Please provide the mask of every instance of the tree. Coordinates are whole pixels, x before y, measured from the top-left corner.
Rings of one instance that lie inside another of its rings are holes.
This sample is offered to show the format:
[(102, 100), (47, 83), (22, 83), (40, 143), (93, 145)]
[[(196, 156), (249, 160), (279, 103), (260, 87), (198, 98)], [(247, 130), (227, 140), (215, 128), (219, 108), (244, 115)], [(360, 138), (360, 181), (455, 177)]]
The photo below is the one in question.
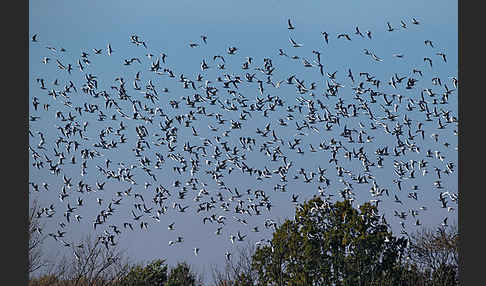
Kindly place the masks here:
[(193, 272), (188, 264), (184, 262), (180, 263), (178, 263), (175, 267), (171, 269), (168, 279), (167, 284), (166, 282), (165, 286), (195, 286), (199, 284), (200, 286), (201, 282), (197, 280), (197, 275)]
[(458, 274), (459, 234), (456, 224), (447, 228), (441, 226), (435, 231), (425, 228), (412, 235), (410, 244), (409, 255), (412, 260), (422, 272), (427, 273), (432, 285), (458, 285)]
[(42, 244), (46, 237), (46, 235), (42, 234), (42, 227), (39, 214), (42, 214), (41, 209), (36, 200), (35, 199), (29, 209), (29, 216), (28, 220), (29, 234), (28, 257), (29, 261), (28, 266), (28, 271), (29, 275), (43, 267), (47, 265), (47, 261), (43, 257), (42, 248)]
[(430, 275), (421, 271), (415, 264), (408, 261), (402, 264), (397, 270), (400, 276), (400, 285), (405, 286), (426, 286), (430, 285), (430, 279), (428, 278)]
[(129, 272), (114, 285), (121, 286), (128, 286), (132, 285), (135, 286), (158, 285), (163, 286), (167, 281), (168, 277), (167, 273), (168, 271), (168, 267), (163, 259), (158, 259), (153, 261), (145, 266), (139, 265), (132, 266)]
[(128, 272), (130, 265), (123, 255), (123, 251), (119, 250), (116, 246), (110, 246), (103, 244), (100, 238), (93, 240), (89, 234), (77, 245), (71, 245), (72, 255), (68, 257), (64, 256), (57, 264), (57, 266), (53, 266), (54, 272), (48, 274), (53, 274), (60, 280), (74, 286), (79, 285), (109, 285), (118, 280)]
[[(255, 252), (255, 244), (249, 243), (245, 246), (238, 246), (236, 249), (235, 255), (232, 255), (230, 259), (227, 259), (225, 263), (225, 267), (223, 271), (218, 270), (217, 268), (213, 268), (213, 279), (217, 286), (250, 286), (255, 285), (257, 277), (257, 273), (252, 267), (252, 257)], [(234, 256), (237, 259), (233, 259)]]
[(316, 197), (311, 200), (297, 207), (295, 216), (293, 220), (287, 220), (277, 228), (269, 245), (258, 247), (253, 257), (253, 268), (258, 272), (258, 285), (397, 285), (400, 278), (400, 265), (407, 243), (406, 238), (397, 238), (393, 236), (386, 223), (378, 214), (376, 206), (366, 203), (355, 209), (350, 200), (334, 203), (324, 202), (320, 197)]

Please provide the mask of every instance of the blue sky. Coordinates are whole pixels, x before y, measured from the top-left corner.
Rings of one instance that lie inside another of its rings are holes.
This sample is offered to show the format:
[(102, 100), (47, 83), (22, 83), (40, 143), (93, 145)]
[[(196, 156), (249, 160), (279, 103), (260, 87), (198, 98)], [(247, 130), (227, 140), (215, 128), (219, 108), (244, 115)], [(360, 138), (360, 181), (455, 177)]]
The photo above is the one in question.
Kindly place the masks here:
[[(290, 1), (172, 1), (168, 3), (157, 1), (29, 1), (29, 35), (38, 34), (38, 42), (29, 44), (29, 100), (36, 96), (41, 102), (38, 112), (31, 109), (31, 114), (42, 118), (29, 124), (35, 136), (30, 138), (30, 144), (35, 147), (39, 141), (38, 131), (44, 132), (49, 157), (59, 133), (54, 126), (64, 124), (55, 118), (55, 111), (76, 113), (61, 103), (62, 99), (54, 100), (46, 94), (56, 77), (61, 83), (60, 87), (72, 80), (78, 87), (78, 93), (70, 99), (74, 105), (81, 105), (89, 99), (79, 92), (85, 73), (96, 74), (102, 88), (109, 91), (116, 77), (124, 76), (131, 93), (132, 81), (138, 70), (142, 73), (142, 86), (151, 78), (158, 88), (167, 87), (170, 92), (166, 94), (159, 91), (159, 105), (169, 114), (176, 114), (166, 102), (188, 94), (179, 84), (165, 76), (157, 77), (147, 71), (151, 61), (144, 55), (151, 53), (158, 58), (162, 52), (167, 54), (167, 64), (178, 76), (182, 74), (193, 79), (201, 72), (200, 65), (203, 59), (212, 67), (203, 75), (215, 84), (218, 72), (213, 55), (224, 55), (227, 73), (243, 73), (240, 66), (250, 55), (254, 60), (252, 67), (262, 66), (264, 57), (271, 58), (276, 69), (273, 76), (274, 82), (295, 74), (309, 84), (314, 81), (322, 91), (328, 78), (302, 66), (302, 59), (315, 60), (314, 50), (318, 50), (326, 72), (336, 72), (337, 81), (345, 85), (341, 95), (347, 104), (352, 102), (352, 85), (346, 75), (349, 68), (357, 79), (359, 72), (370, 72), (380, 79), (385, 93), (402, 93), (405, 98), (419, 98), (421, 89), (432, 88), (440, 95), (444, 88), (431, 85), (431, 78), (438, 77), (452, 89), (451, 76), (458, 76), (457, 41), (457, 1), (336, 1), (332, 2), (312, 1), (297, 4)], [(290, 202), (291, 194), (298, 193), (302, 200), (316, 193), (317, 183), (307, 184), (289, 181), (287, 193), (274, 192), (273, 187), (279, 180), (262, 181), (233, 173), (224, 178), (226, 183), (241, 190), (261, 188), (271, 195), (274, 209), (263, 217), (247, 217), (250, 226), (259, 224), (262, 234), (254, 237), (249, 228), (238, 223), (227, 213), (228, 221), (220, 238), (214, 235), (217, 225), (202, 225), (202, 214), (170, 212), (157, 223), (150, 221), (148, 230), (124, 231), (118, 242), (136, 260), (167, 258), (171, 264), (184, 259), (209, 276), (208, 265), (222, 263), (225, 251), (235, 250), (228, 237), (240, 231), (254, 241), (271, 234), (263, 225), (263, 218), (281, 220), (293, 214), (293, 206)], [(425, 150), (439, 150), (446, 160), (430, 159), (429, 176), (403, 182), (406, 189), (419, 184), (421, 201), (407, 200), (407, 191), (397, 192), (393, 183), (393, 157), (385, 158), (387, 168), (372, 170), (380, 186), (389, 188), (392, 195), (380, 204), (398, 234), (400, 227), (392, 211), (428, 206), (428, 210), (419, 216), (423, 225), (438, 225), (446, 215), (453, 222), (458, 214), (441, 209), (437, 200), (439, 191), (433, 187), (434, 165), (444, 170), (446, 162), (453, 161), (457, 167), (457, 137), (452, 134), (458, 125), (452, 124), (439, 131), (435, 121), (425, 124), (426, 138), (420, 142), (421, 154), (408, 154), (405, 160), (424, 158)], [(75, 240), (92, 229), (92, 222), (101, 208), (96, 203), (96, 197), (105, 197), (105, 202), (111, 201), (115, 190), (126, 190), (127, 184), (107, 182), (105, 191), (89, 194), (73, 194), (63, 203), (58, 198), (63, 178), (30, 166), (29, 180), (36, 183), (49, 182), (50, 191), (31, 192), (31, 196), (48, 205), (53, 202), (58, 210), (53, 219), (46, 219), (46, 232), (57, 231), (68, 201), (73, 206), (78, 197), (84, 197), (87, 205), (77, 211), (85, 218), (83, 223), (71, 223), (67, 228), (69, 239)], [(234, 130), (226, 140), (237, 147), (239, 136), (257, 136), (253, 131), (270, 123), (285, 141), (293, 140), (295, 132), (292, 128), (277, 128), (278, 120), (286, 114), (272, 114), (268, 119), (258, 115), (245, 122), (243, 130)], [(135, 126), (141, 123), (127, 122), (129, 143), (118, 150), (103, 151), (104, 157), (96, 161), (101, 165), (108, 156), (114, 163), (137, 164), (138, 159), (132, 153)], [(314, 156), (293, 154), (288, 155), (296, 166), (311, 170), (320, 166), (327, 169), (335, 185), (339, 185), (327, 153)], [(417, 84), (419, 88), (413, 92), (392, 90), (387, 83), (394, 73), (410, 76), (413, 68), (421, 69), (424, 75)], [(81, 179), (94, 185), (96, 181), (107, 181), (97, 173), (96, 162), (90, 162), (87, 176), (80, 178), (79, 166), (65, 166), (64, 171), (76, 183)], [(126, 198), (109, 223), (119, 224), (132, 218), (133, 202)], [(287, 105), (297, 104), (295, 87), (283, 85), (279, 90), (266, 87), (267, 91), (284, 99)], [(84, 114), (79, 120), (89, 123), (88, 137), (95, 138), (100, 129), (109, 125), (118, 126), (118, 122), (98, 122)], [(369, 131), (376, 140), (366, 147), (371, 159), (376, 159), (373, 153), (376, 147), (395, 144), (393, 138)], [(321, 141), (339, 137), (340, 126), (332, 133), (309, 134), (304, 139), (316, 148)], [(158, 183), (170, 185), (176, 177), (169, 162), (166, 168), (158, 173)], [(181, 128), (178, 143), (181, 148), (185, 141), (201, 145), (200, 139), (191, 137), (191, 129)], [(75, 64), (83, 51), (89, 52), (92, 63), (82, 74)], [(369, 186), (354, 185), (358, 204), (370, 199)], [(256, 151), (247, 156), (257, 166), (277, 167)], [(442, 179), (447, 191), (457, 194), (457, 172)], [(137, 172), (140, 182), (134, 189), (149, 200), (153, 191), (144, 189), (143, 182), (151, 179)], [(450, 96), (448, 105), (437, 105), (438, 109), (450, 110), (457, 117), (457, 91)], [(215, 137), (205, 127), (213, 122), (198, 120), (194, 126), (207, 138)], [(58, 70), (54, 59), (73, 64), (72, 76)], [(240, 92), (252, 100), (257, 96), (257, 84), (242, 87)], [(53, 240), (48, 238), (45, 249), (50, 253), (66, 251)], [(131, 44), (129, 38), (134, 33), (147, 43), (147, 49)], [(363, 33), (371, 29), (374, 39), (362, 39), (353, 33), (357, 25)], [(362, 52), (366, 48), (382, 58), (384, 62), (375, 62)], [(183, 244), (169, 247), (167, 241), (176, 239), (180, 233), (185, 237)], [(123, 66), (123, 59), (139, 57), (143, 63)], [(277, 55), (280, 47), (289, 55), (300, 55), (299, 61)], [(40, 90), (36, 78), (44, 78), (48, 90)], [(415, 111), (409, 114), (413, 120), (423, 120), (424, 116)], [(304, 46), (299, 48), (291, 48), (289, 36)], [(189, 193), (183, 204), (193, 205), (194, 193)], [(358, 128), (358, 121), (367, 121), (347, 119), (348, 127)], [(401, 207), (392, 201), (396, 193), (405, 204)], [(338, 33), (349, 33), (352, 41), (337, 38)], [(217, 187), (208, 176), (201, 176), (215, 191)], [(236, 55), (228, 55), (227, 50), (231, 45), (238, 48)], [(324, 30), (329, 33), (329, 44), (325, 44), (321, 34)], [(289, 32), (286, 23), (290, 17), (296, 29)], [(436, 52), (444, 52), (447, 56), (447, 63), (442, 62)], [(430, 56), (434, 63), (432, 69), (422, 60)], [(431, 133), (439, 133), (439, 145), (430, 138)], [(105, 50), (110, 43), (114, 54), (107, 58)], [(51, 103), (49, 113), (42, 110), (42, 103)], [(92, 48), (103, 49), (103, 55), (93, 55)], [(413, 218), (407, 218), (407, 226), (414, 231)], [(208, 36), (208, 45), (201, 44), (201, 34)], [(174, 222), (177, 231), (167, 231), (167, 225)], [(191, 250), (196, 246), (202, 249), (196, 258)], [(349, 163), (349, 169), (359, 170), (359, 163)], [(48, 65), (42, 64), (42, 57), (52, 58)], [(411, 25), (412, 16), (420, 21), (420, 25)], [(423, 40), (432, 40), (434, 48), (425, 45)], [(396, 29), (387, 33), (387, 21)], [(400, 28), (400, 19), (407, 23), (407, 29)], [(336, 99), (328, 100), (329, 108), (334, 106)], [(198, 43), (199, 47), (189, 48), (191, 42)], [(53, 53), (46, 46), (55, 47), (58, 51)], [(396, 58), (392, 54), (403, 54), (404, 58)], [(265, 81), (265, 77), (258, 72), (257, 77)], [(59, 52), (60, 47), (67, 49), (64, 53)], [(444, 142), (451, 143), (449, 147), (442, 146)], [(156, 133), (156, 128), (151, 126), (150, 131)], [(183, 183), (188, 176), (181, 176)], [(179, 112), (189, 112), (183, 108)]]

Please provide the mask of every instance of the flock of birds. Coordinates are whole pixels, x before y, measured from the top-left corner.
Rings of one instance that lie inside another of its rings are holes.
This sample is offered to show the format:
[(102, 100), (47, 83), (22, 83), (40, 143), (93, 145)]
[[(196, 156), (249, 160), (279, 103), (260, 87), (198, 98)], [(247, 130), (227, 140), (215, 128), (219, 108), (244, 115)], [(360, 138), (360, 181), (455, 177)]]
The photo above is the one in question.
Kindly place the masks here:
[[(402, 233), (407, 234), (406, 224), (421, 226), (420, 215), (435, 207), (447, 211), (440, 224), (447, 225), (448, 214), (454, 214), (458, 199), (457, 190), (449, 189), (444, 181), (456, 172), (456, 157), (447, 158), (444, 153), (457, 151), (457, 136), (458, 119), (449, 108), (449, 99), (455, 97), (458, 84), (457, 77), (439, 78), (432, 68), (447, 63), (446, 54), (427, 39), (422, 42), (430, 51), (423, 59), (423, 64), (402, 72), (390, 72), (390, 79), (379, 78), (370, 71), (331, 71), (323, 64), (324, 56), (317, 48), (310, 54), (298, 54), (303, 46), (290, 35), (288, 48), (279, 48), (273, 58), (267, 56), (259, 66), (256, 58), (249, 56), (232, 71), (233, 58), (242, 51), (231, 45), (224, 52), (201, 60), (199, 73), (193, 77), (175, 70), (167, 53), (156, 54), (139, 35), (131, 35), (129, 43), (144, 52), (144, 56), (120, 57), (121, 72), (105, 87), (94, 69), (100, 57), (117, 57), (117, 48), (110, 46), (83, 51), (76, 59), (66, 49), (45, 44), (39, 34), (31, 37), (31, 49), (47, 49), (48, 54), (40, 60), (46, 65), (55, 65), (58, 77), (51, 79), (36, 77), (39, 90), (30, 90), (31, 108), (29, 116), (30, 194), (42, 198), (57, 196), (58, 200), (41, 208), (35, 216), (56, 221), (54, 230), (35, 229), (63, 245), (73, 248), (76, 258), (78, 245), (69, 239), (69, 225), (79, 223), (87, 223), (106, 247), (114, 246), (122, 233), (152, 228), (162, 224), (169, 232), (176, 233), (178, 222), (164, 218), (172, 214), (174, 218), (189, 213), (217, 235), (235, 244), (266, 230), (274, 230), (278, 224), (273, 214), (275, 208), (293, 211), (295, 205), (314, 196), (321, 196), (326, 203), (338, 199), (363, 199), (379, 206), (389, 203), (385, 213), (400, 223)], [(321, 32), (323, 48), (338, 41), (373, 40), (374, 34), (355, 27), (354, 32), (336, 34)], [(318, 77), (319, 81), (309, 82), (303, 74), (287, 71), (287, 75), (277, 75), (275, 61), (302, 63), (305, 71)], [(413, 17), (410, 22), (401, 20), (396, 28), (387, 22), (384, 32), (391, 33), (422, 25)], [(200, 40), (188, 43), (193, 50), (210, 44), (208, 36), (202, 35)], [(184, 244), (184, 235), (179, 233), (166, 240), (169, 246)], [(387, 60), (364, 48), (363, 55), (378, 63)], [(288, 19), (287, 28), (293, 35), (298, 28)], [(82, 213), (86, 205), (96, 208), (97, 212)], [(427, 193), (438, 199), (429, 202), (422, 199)], [(197, 256), (202, 245), (190, 246)], [(288, 198), (288, 203), (275, 200), (277, 196)], [(229, 225), (236, 225), (235, 231), (226, 231)], [(392, 54), (401, 59), (404, 54)], [(414, 203), (420, 207), (406, 207)], [(229, 260), (231, 250), (225, 254)], [(263, 238), (256, 243), (269, 241)]]

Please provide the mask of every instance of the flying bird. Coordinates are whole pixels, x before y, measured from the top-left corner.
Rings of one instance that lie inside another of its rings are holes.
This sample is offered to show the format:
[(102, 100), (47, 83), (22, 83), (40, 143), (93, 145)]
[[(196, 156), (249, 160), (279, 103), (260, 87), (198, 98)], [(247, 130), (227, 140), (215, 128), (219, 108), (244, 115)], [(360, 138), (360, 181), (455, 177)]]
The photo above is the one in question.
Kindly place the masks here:
[(291, 30), (295, 29), (295, 28), (291, 23), (290, 19), (288, 19), (288, 29)]
[(321, 32), (322, 36), (323, 35), (326, 42), (328, 45), (328, 38), (329, 34), (328, 33), (324, 31), (325, 32)]
[(293, 47), (297, 48), (298, 47), (302, 47), (302, 44), (300, 44), (296, 43), (291, 37), (289, 39)]
[(348, 34), (344, 33), (340, 33), (342, 34), (338, 34), (337, 37), (338, 39), (342, 37), (346, 38), (347, 40), (351, 41), (351, 39)]

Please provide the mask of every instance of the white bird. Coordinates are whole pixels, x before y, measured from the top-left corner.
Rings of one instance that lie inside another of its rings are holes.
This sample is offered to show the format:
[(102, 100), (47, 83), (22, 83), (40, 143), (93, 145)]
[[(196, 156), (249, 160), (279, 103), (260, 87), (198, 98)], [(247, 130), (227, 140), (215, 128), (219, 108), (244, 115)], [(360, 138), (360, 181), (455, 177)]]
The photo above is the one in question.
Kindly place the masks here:
[(238, 231), (237, 235), (238, 237), (238, 241), (243, 241), (244, 239), (247, 235), (241, 235), (239, 231)]
[(376, 61), (382, 61), (382, 59), (377, 56), (373, 53), (372, 52), (371, 57)]
[(288, 29), (291, 30), (295, 28), (291, 23), (290, 19), (288, 19)]
[(456, 89), (457, 87), (457, 85), (458, 81), (456, 77), (451, 77), (452, 83), (453, 81), (453, 85)]
[(447, 223), (448, 217), (445, 217), (442, 222), (441, 225), (446, 227), (449, 225)]
[(169, 223), (168, 228), (170, 230), (174, 230), (174, 226), (175, 222), (174, 222), (170, 224)]
[(299, 44), (294, 41), (290, 36), (289, 39), (291, 43), (292, 43), (293, 47), (297, 48), (298, 47), (302, 47), (302, 44)]

